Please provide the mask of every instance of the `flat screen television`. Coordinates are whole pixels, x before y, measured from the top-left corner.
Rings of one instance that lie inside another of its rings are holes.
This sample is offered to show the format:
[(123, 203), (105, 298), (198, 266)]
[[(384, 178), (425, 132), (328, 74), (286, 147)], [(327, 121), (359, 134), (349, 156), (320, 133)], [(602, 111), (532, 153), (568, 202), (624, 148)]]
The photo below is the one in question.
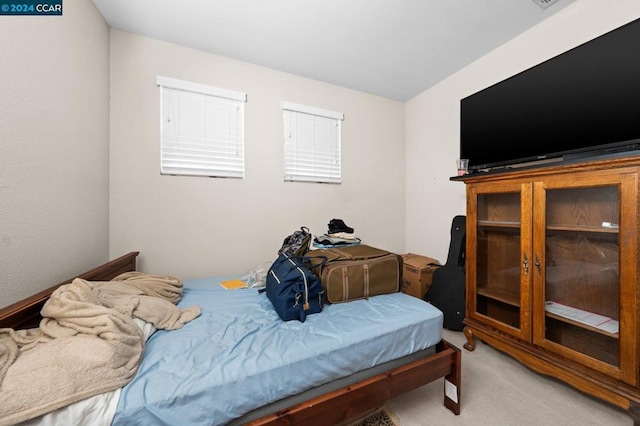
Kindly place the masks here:
[(488, 169), (500, 169), (514, 165), (551, 159), (564, 160), (578, 156), (600, 155), (624, 151), (640, 150), (640, 19), (638, 19), (461, 100), (460, 143), (460, 158), (468, 158), (470, 172)]

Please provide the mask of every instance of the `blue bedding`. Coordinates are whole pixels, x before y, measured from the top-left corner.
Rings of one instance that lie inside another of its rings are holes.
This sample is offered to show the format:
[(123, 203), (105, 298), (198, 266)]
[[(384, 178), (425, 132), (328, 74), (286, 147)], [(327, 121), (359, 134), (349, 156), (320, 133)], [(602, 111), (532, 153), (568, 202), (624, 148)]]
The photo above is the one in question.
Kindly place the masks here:
[(136, 377), (123, 389), (113, 424), (118, 425), (180, 424), (199, 425), (224, 424), (266, 404), (431, 346), (441, 341), (443, 315), (439, 310), (419, 299), (400, 293), (373, 297), (368, 299), (326, 306), (321, 313), (309, 316), (303, 324), (297, 321), (282, 322), (265, 296), (252, 289), (225, 290), (218, 283), (226, 277), (185, 281), (185, 289), (179, 306), (201, 305), (202, 315), (179, 330), (157, 332), (148, 340), (143, 360)]

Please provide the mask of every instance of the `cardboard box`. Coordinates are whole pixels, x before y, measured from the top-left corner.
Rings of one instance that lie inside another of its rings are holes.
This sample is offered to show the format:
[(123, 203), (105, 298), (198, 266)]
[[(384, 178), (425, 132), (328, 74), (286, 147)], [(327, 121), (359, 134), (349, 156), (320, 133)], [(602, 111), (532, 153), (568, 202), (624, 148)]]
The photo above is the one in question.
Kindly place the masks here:
[(403, 254), (403, 279), (402, 292), (418, 298), (423, 299), (428, 289), (432, 282), (433, 274), (435, 270), (442, 266), (438, 260), (432, 258), (411, 253)]

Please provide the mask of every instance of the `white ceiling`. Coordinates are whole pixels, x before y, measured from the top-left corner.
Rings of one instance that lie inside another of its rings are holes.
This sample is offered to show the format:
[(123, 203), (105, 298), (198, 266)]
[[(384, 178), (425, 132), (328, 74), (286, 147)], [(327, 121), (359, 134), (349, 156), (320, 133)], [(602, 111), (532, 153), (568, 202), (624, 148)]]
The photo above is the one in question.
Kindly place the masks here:
[(92, 0), (111, 28), (138, 34), (302, 76), (402, 101), (410, 99), (497, 47), (577, 0), (539, 0), (548, 7), (542, 8), (532, 0)]

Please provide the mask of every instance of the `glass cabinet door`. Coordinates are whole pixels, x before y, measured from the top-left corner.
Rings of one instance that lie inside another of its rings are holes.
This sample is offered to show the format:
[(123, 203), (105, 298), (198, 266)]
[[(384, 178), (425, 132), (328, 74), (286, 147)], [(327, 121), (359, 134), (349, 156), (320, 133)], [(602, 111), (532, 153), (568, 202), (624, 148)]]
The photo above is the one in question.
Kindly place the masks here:
[(544, 271), (544, 320), (543, 339), (612, 366), (619, 367), (620, 295), (620, 197), (619, 184), (593, 187), (553, 189), (545, 190)]
[(508, 333), (525, 338), (530, 336), (528, 324), (523, 324), (523, 314), (529, 315), (528, 292), (522, 293), (523, 271), (528, 271), (530, 260), (522, 251), (523, 244), (528, 238), (528, 214), (523, 214), (523, 204), (528, 198), (528, 192), (520, 185), (513, 185), (495, 192), (485, 192), (472, 194), (476, 203), (476, 217), (474, 223), (472, 241), (475, 246), (474, 257), (467, 260), (475, 265), (471, 286), (474, 290), (473, 295), (471, 316), (479, 318)]
[(640, 159), (629, 166), (608, 168), (598, 164), (592, 168), (573, 166), (492, 179), (478, 179), (467, 183), (466, 329), (467, 349), (472, 350), (474, 335), (502, 344), (511, 352), (542, 359), (551, 370), (566, 371), (570, 381), (585, 386), (590, 382), (623, 384), (631, 389), (640, 389), (640, 333), (637, 328), (640, 321), (640, 269), (638, 265), (640, 249)]

